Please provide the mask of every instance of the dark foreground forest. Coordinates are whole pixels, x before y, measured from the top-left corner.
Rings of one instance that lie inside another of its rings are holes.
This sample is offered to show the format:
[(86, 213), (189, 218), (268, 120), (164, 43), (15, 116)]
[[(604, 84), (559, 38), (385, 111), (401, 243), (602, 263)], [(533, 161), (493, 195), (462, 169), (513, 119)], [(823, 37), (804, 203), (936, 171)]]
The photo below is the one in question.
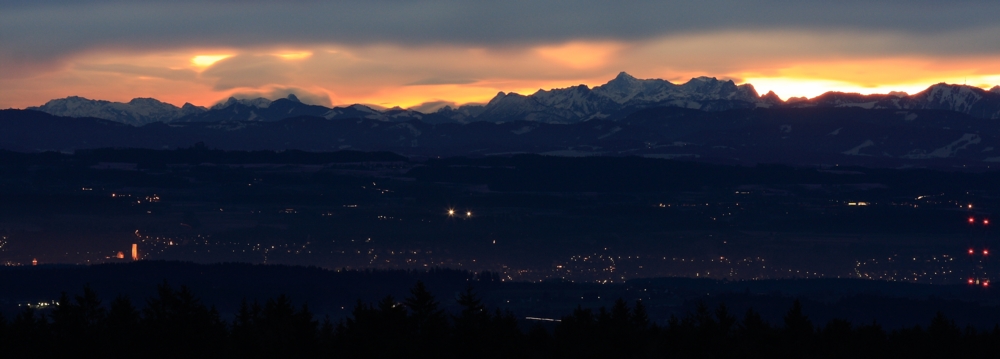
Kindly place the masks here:
[(611, 309), (578, 309), (558, 319), (536, 321), (484, 306), (471, 287), (456, 297), (460, 311), (446, 314), (437, 298), (419, 281), (404, 299), (388, 296), (376, 303), (357, 302), (351, 316), (338, 322), (314, 316), (306, 305), (296, 305), (291, 298), (280, 296), (261, 303), (244, 301), (231, 323), (222, 319), (215, 308), (204, 305), (190, 289), (161, 284), (156, 295), (138, 304), (121, 295), (106, 303), (88, 286), (78, 295), (63, 294), (53, 309), (42, 311), (26, 306), (10, 320), (0, 317), (0, 356), (5, 358), (92, 357), (115, 358), (138, 357), (163, 358), (634, 358), (995, 358), (1000, 351), (1000, 325), (988, 330), (961, 328), (942, 314), (928, 320), (928, 325), (887, 331), (877, 323), (851, 323), (840, 319), (816, 324), (803, 314), (801, 304), (796, 300), (781, 323), (767, 323), (754, 310), (733, 314), (723, 304), (714, 309), (703, 305), (681, 317), (671, 317), (658, 326), (647, 314), (642, 301), (630, 304), (619, 299)]

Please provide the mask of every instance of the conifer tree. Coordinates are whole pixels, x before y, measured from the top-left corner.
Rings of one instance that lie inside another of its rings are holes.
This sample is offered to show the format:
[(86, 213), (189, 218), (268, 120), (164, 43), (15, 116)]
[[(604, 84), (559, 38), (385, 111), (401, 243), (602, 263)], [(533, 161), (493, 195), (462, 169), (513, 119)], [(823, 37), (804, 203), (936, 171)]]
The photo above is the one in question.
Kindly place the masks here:
[(439, 355), (448, 334), (448, 327), (447, 318), (432, 294), (427, 289), (422, 281), (418, 281), (410, 291), (410, 296), (405, 299), (404, 303), (410, 311), (409, 322), (413, 342), (420, 352), (429, 355)]
[(15, 316), (11, 323), (9, 328), (10, 334), (8, 341), (11, 346), (9, 351), (14, 358), (25, 357), (45, 357), (51, 354), (51, 336), (48, 323), (43, 315), (38, 314), (31, 306), (24, 306), (22, 310)]
[(632, 314), (630, 319), (633, 326), (642, 330), (645, 330), (649, 328), (650, 323), (647, 311), (644, 304), (641, 300), (637, 300), (633, 309)]
[[(106, 335), (108, 339), (102, 350), (107, 358), (130, 358), (142, 348), (136, 343), (138, 338), (140, 317), (139, 311), (134, 307), (130, 299), (125, 296), (119, 295), (110, 303), (104, 326), (106, 330)], [(116, 345), (108, 344), (110, 342)]]
[(95, 352), (102, 346), (100, 342), (103, 337), (103, 327), (106, 311), (95, 293), (89, 286), (85, 286), (82, 295), (75, 296), (75, 300), (71, 300), (69, 295), (63, 291), (56, 306), (51, 313), (52, 322), (51, 327), (54, 339), (58, 344), (53, 347), (57, 356), (67, 356), (79, 351), (90, 352)]
[(812, 323), (807, 316), (804, 315), (800, 301), (797, 298), (793, 303), (790, 309), (784, 317), (784, 337), (786, 341), (784, 348), (786, 348), (789, 355), (800, 357), (807, 356), (806, 351), (814, 347), (813, 336), (814, 332), (814, 328)]
[(5, 317), (4, 317), (2, 312), (0, 312), (0, 348), (6, 348), (6, 341), (5, 341), (7, 334), (7, 325), (8, 325)]
[(456, 352), (482, 355), (486, 351), (489, 327), (490, 323), (490, 316), (482, 302), (475, 293), (470, 284), (464, 292), (460, 293), (456, 301), (461, 309), (458, 316), (453, 316), (454, 330), (454, 341), (457, 347)]
[[(165, 282), (158, 287), (158, 296), (148, 300), (140, 324), (145, 330), (142, 337), (151, 344), (144, 347), (151, 349), (154, 356), (171, 357), (189, 356), (198, 357), (210, 357), (219, 353), (227, 330), (215, 309), (206, 307), (186, 286), (181, 286), (179, 290), (174, 290)], [(188, 343), (189, 345), (179, 346), (172, 343)]]

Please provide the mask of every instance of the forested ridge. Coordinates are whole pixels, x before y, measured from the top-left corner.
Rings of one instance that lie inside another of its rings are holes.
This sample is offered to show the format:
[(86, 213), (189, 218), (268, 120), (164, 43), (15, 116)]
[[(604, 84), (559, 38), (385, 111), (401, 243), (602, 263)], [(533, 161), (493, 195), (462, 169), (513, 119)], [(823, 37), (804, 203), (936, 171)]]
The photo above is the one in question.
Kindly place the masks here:
[(205, 306), (189, 288), (160, 284), (156, 295), (138, 304), (123, 295), (106, 302), (87, 286), (78, 295), (63, 294), (54, 309), (42, 312), (27, 306), (9, 320), (0, 317), (0, 355), (6, 358), (70, 357), (84, 355), (109, 358), (147, 357), (156, 358), (414, 358), (877, 358), (894, 357), (917, 358), (994, 358), (1000, 351), (1000, 325), (990, 330), (960, 328), (942, 314), (929, 319), (928, 325), (887, 331), (876, 322), (856, 324), (841, 320), (815, 324), (804, 314), (797, 300), (780, 323), (768, 323), (751, 309), (745, 313), (731, 313), (724, 304), (712, 309), (703, 304), (685, 315), (660, 321), (649, 318), (641, 301), (630, 304), (618, 299), (613, 307), (595, 310), (578, 308), (555, 322), (540, 322), (532, 326), (510, 313), (484, 306), (471, 286), (455, 298), (460, 310), (449, 314), (420, 281), (405, 299), (388, 296), (374, 304), (358, 301), (349, 317), (337, 322), (315, 316), (305, 304), (294, 304), (292, 299), (284, 295), (261, 302), (243, 300), (233, 320), (225, 321), (213, 307)]

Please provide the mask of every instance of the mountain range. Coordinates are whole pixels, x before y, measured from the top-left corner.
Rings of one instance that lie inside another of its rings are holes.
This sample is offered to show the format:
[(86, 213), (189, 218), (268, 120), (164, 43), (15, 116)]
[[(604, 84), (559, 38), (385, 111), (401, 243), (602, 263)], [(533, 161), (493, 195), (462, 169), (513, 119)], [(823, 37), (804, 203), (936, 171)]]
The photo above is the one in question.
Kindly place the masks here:
[(783, 101), (772, 92), (760, 96), (751, 84), (736, 85), (733, 81), (706, 77), (698, 77), (680, 85), (658, 79), (638, 79), (624, 72), (607, 83), (592, 88), (582, 85), (560, 89), (540, 90), (530, 95), (500, 92), (485, 105), (466, 105), (455, 108), (445, 107), (432, 113), (423, 113), (396, 107), (382, 110), (359, 104), (331, 108), (303, 103), (293, 95), (277, 100), (232, 98), (208, 108), (185, 104), (179, 107), (150, 98), (136, 98), (127, 103), (122, 103), (73, 97), (52, 100), (41, 106), (27, 108), (59, 116), (99, 118), (136, 126), (158, 122), (171, 123), (248, 121), (267, 122), (302, 116), (322, 117), (329, 120), (359, 118), (396, 122), (418, 120), (427, 123), (450, 123), (531, 121), (544, 123), (567, 124), (597, 119), (618, 120), (643, 109), (658, 107), (676, 107), (709, 111), (761, 108), (850, 107), (869, 109), (906, 110), (947, 110), (985, 119), (1000, 119), (1000, 85), (988, 91), (975, 87), (940, 83), (914, 95), (900, 93), (865, 95), (853, 93), (829, 92), (811, 99), (796, 98)]
[(185, 148), (200, 142), (209, 147), (230, 150), (276, 150), (335, 151), (339, 150), (390, 151), (409, 156), (476, 156), (517, 153), (536, 153), (566, 156), (602, 155), (677, 158), (726, 163), (783, 163), (801, 165), (859, 165), (885, 167), (989, 168), (1000, 163), (1000, 97), (1000, 86), (988, 91), (969, 86), (938, 84), (916, 94), (866, 95), (832, 92), (810, 99), (781, 100), (774, 92), (759, 96), (752, 85), (702, 77), (680, 85), (661, 80), (640, 80), (621, 72), (614, 80), (593, 88), (582, 86), (538, 91), (533, 94), (500, 93), (487, 104), (446, 107), (429, 114), (401, 108), (379, 109), (358, 105), (331, 108), (303, 103), (293, 95), (276, 100), (231, 98), (208, 109), (187, 104), (178, 107), (152, 99), (135, 99), (125, 104), (71, 97), (26, 110), (0, 110), (0, 149), (28, 152), (51, 151), (69, 152), (82, 149), (110, 147), (160, 149)]

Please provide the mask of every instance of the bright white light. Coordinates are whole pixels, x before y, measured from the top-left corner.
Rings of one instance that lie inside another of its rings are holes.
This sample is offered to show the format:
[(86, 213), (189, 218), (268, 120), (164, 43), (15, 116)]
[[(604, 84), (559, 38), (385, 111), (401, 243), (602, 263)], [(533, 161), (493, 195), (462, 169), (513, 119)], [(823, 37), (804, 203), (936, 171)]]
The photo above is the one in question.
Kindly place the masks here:
[(226, 58), (230, 57), (232, 55), (199, 55), (195, 56), (191, 59), (191, 63), (199, 67), (207, 67), (213, 65), (214, 63)]

